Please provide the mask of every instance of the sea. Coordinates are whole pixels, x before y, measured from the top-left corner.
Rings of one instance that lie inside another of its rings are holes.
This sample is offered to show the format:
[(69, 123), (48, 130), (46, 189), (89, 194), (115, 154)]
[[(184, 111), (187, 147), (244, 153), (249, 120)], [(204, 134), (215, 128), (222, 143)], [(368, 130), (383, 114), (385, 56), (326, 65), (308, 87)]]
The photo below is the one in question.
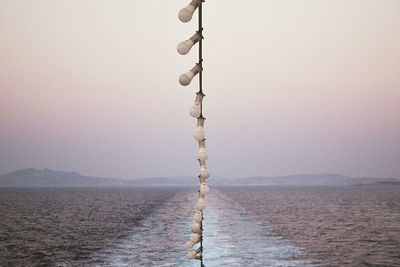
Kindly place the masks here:
[[(369, 186), (317, 187), (214, 187), (206, 197), (207, 207), (204, 212), (203, 264), (208, 267), (215, 266), (400, 266), (400, 185), (374, 185)], [(0, 266), (200, 266), (199, 260), (187, 260), (185, 256), (190, 250), (185, 245), (190, 237), (198, 194), (196, 188), (180, 187), (163, 187), (115, 188), (0, 188)]]

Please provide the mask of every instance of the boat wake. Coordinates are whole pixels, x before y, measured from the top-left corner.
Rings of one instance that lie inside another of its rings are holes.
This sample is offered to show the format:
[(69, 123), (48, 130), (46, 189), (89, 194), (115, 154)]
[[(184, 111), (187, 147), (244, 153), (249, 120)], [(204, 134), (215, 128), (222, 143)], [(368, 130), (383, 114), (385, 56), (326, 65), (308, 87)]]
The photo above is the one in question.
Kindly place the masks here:
[[(311, 266), (310, 261), (299, 247), (294, 246), (272, 232), (266, 223), (259, 221), (238, 204), (215, 189), (207, 195), (207, 207), (204, 212), (204, 219), (203, 223), (204, 235), (203, 245), (204, 249), (204, 263), (207, 267), (224, 265), (233, 266)], [(90, 263), (93, 266), (199, 266), (199, 262), (186, 260), (185, 256), (188, 251), (185, 245), (191, 234), (190, 230), (193, 223), (192, 216), (195, 211), (197, 192), (193, 191), (182, 194), (182, 190), (171, 199), (160, 209), (150, 216), (143, 220), (141, 225), (132, 229), (131, 233), (117, 245), (111, 248), (101, 250), (94, 255)]]

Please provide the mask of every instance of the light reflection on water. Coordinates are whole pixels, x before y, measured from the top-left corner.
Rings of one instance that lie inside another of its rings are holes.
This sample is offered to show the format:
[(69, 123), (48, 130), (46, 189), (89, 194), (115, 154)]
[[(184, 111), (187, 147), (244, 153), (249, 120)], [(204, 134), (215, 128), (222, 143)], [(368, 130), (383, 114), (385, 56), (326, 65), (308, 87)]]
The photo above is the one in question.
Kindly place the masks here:
[[(273, 234), (266, 224), (258, 221), (237, 204), (217, 191), (213, 189), (207, 197), (207, 207), (204, 213), (205, 219), (203, 223), (204, 233), (204, 262), (207, 267), (228, 265), (229, 266), (311, 266), (301, 249), (292, 245), (287, 241)], [(101, 266), (200, 266), (199, 261), (195, 260), (191, 261), (185, 259), (185, 254), (190, 251), (184, 245), (191, 235), (192, 217), (195, 211), (195, 205), (198, 194), (194, 191), (187, 193), (182, 192), (169, 200), (163, 207), (144, 220), (140, 226), (134, 228), (130, 234), (115, 247), (102, 250), (94, 255), (90, 265)]]

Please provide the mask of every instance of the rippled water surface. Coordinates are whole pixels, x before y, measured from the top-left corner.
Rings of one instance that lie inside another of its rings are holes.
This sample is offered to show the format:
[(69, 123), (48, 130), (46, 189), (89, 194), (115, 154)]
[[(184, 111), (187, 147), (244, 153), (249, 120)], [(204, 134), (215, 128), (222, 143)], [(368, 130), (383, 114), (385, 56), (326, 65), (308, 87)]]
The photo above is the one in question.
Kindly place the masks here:
[(117, 243), (130, 231), (139, 225), (143, 219), (147, 217), (161, 206), (179, 190), (175, 188), (166, 189), (150, 188), (135, 189), (107, 188), (69, 188), (17, 189), (4, 189), (0, 190), (0, 266), (36, 266), (73, 265), (80, 266), (88, 260), (94, 252)]
[[(207, 198), (207, 207), (204, 214), (204, 261), (207, 266), (347, 266), (400, 266), (400, 187), (377, 187), (349, 187), (331, 188), (305, 187), (289, 188), (268, 187), (254, 188), (213, 188)], [(0, 266), (199, 266), (199, 261), (187, 261), (184, 256), (189, 250), (184, 246), (190, 235), (197, 194), (194, 189), (184, 188), (101, 188), (65, 189), (0, 189)]]
[[(294, 246), (272, 233), (266, 224), (255, 220), (254, 216), (225, 196), (214, 190), (207, 199), (209, 204), (204, 213), (205, 220), (203, 225), (204, 233), (204, 261), (207, 266), (307, 266), (311, 263), (304, 256), (300, 248)], [(135, 228), (129, 236), (125, 238), (116, 246), (102, 250), (95, 254), (90, 264), (99, 266), (199, 266), (199, 261), (189, 261), (185, 259), (185, 254), (190, 251), (184, 246), (191, 234), (192, 218), (197, 195), (195, 190), (178, 194), (167, 202), (165, 206), (157, 212), (145, 219), (140, 227)]]
[(267, 222), (273, 231), (294, 244), (304, 248), (308, 255), (313, 258), (313, 262), (330, 266), (400, 266), (400, 186), (355, 186), (351, 187), (284, 187), (220, 188), (220, 191), (234, 200), (257, 217), (259, 221)]

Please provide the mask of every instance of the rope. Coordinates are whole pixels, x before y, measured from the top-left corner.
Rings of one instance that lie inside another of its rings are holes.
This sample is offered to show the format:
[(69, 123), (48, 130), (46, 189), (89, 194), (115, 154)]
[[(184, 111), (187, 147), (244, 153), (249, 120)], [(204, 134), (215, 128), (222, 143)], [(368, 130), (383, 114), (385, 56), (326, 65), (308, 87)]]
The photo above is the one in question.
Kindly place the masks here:
[(178, 17), (182, 22), (186, 22), (190, 21), (196, 8), (198, 8), (198, 32), (189, 39), (179, 44), (177, 48), (179, 54), (186, 55), (194, 44), (198, 42), (199, 44), (198, 57), (198, 63), (188, 72), (181, 75), (178, 81), (184, 86), (188, 86), (195, 75), (199, 74), (199, 90), (196, 94), (196, 98), (194, 104), (189, 112), (192, 117), (197, 118), (197, 126), (194, 137), (199, 143), (199, 151), (198, 158), (200, 165), (200, 175), (198, 176), (200, 184), (199, 197), (197, 204), (197, 211), (193, 218), (196, 223), (192, 228), (193, 234), (190, 239), (186, 244), (187, 248), (192, 248), (195, 244), (199, 243), (199, 248), (186, 254), (187, 259), (195, 259), (200, 260), (200, 266), (205, 267), (203, 260), (203, 210), (206, 208), (205, 195), (210, 191), (205, 181), (210, 175), (205, 162), (208, 158), (208, 154), (205, 148), (205, 139), (204, 128), (203, 105), (202, 103), (204, 96), (202, 85), (202, 73), (203, 69), (202, 65), (203, 61), (202, 54), (202, 33), (203, 29), (202, 24), (202, 3), (205, 0), (192, 0), (190, 4), (179, 12)]
[[(204, 218), (203, 215), (203, 211), (202, 214), (202, 220), (200, 224), (200, 248), (201, 252), (200, 257), (200, 267), (204, 267), (203, 260), (203, 222)], [(198, 13), (198, 32), (202, 35), (203, 28), (202, 27), (202, 1), (199, 6)], [(200, 39), (199, 42), (199, 63), (202, 68), (203, 59), (202, 56), (202, 39)], [(202, 72), (204, 71), (200, 71), (199, 76), (199, 93), (203, 95), (204, 98), (204, 94), (202, 88)], [(201, 100), (200, 109), (200, 117), (203, 118), (203, 104)], [(200, 193), (200, 189), (199, 192), (199, 198), (201, 197)], [(201, 180), (200, 178), (200, 182), (201, 184)]]

